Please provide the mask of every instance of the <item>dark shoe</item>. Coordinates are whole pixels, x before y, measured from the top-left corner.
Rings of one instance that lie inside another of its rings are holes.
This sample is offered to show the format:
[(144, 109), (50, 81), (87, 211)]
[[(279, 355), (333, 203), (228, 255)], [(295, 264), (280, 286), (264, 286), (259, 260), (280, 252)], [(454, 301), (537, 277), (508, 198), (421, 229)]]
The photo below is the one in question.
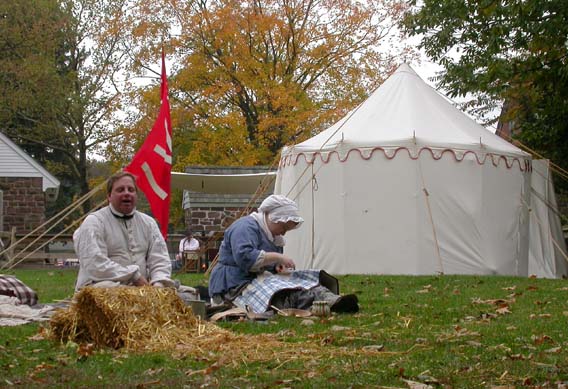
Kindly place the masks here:
[(331, 306), (331, 312), (350, 313), (355, 313), (359, 311), (358, 300), (357, 296), (353, 294), (342, 296)]

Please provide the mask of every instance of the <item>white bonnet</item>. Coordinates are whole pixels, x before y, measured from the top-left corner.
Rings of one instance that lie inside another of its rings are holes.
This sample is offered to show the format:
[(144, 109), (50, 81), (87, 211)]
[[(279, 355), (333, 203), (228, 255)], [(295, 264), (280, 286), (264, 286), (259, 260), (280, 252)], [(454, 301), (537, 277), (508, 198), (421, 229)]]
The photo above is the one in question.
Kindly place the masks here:
[(268, 218), (275, 223), (284, 223), (291, 221), (298, 223), (298, 227), (304, 220), (299, 214), (299, 209), (296, 203), (292, 200), (282, 195), (271, 195), (263, 201), (257, 211), (268, 214)]

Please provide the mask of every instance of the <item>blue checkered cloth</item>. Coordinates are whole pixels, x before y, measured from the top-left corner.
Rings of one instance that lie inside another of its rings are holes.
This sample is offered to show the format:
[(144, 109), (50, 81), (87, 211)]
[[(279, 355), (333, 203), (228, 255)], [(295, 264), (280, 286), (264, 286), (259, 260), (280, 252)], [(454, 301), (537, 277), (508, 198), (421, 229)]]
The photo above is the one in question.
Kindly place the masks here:
[(256, 313), (261, 313), (266, 312), (273, 296), (278, 292), (284, 290), (294, 290), (303, 289), (308, 290), (320, 284), (320, 270), (297, 270), (285, 275), (281, 274), (274, 274), (266, 272), (254, 279), (243, 291), (239, 296), (234, 299), (233, 303), (239, 307), (246, 308)]

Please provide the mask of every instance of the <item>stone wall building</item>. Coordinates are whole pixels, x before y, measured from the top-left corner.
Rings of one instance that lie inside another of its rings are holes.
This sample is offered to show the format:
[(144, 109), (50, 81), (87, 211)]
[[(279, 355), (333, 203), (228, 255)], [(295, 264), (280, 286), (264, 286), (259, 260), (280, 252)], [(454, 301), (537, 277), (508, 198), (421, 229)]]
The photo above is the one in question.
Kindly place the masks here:
[(60, 182), (23, 150), (0, 131), (0, 232), (10, 231), (15, 227), (18, 234), (28, 233), (42, 224), (45, 220), (45, 209), (47, 202), (56, 200)]
[(10, 231), (14, 226), (19, 233), (26, 233), (31, 231), (40, 225), (45, 222), (45, 196), (42, 189), (42, 179), (38, 177), (0, 177), (0, 192), (2, 192), (2, 199), (0, 203), (2, 204), (2, 225), (4, 226), (1, 230)]
[[(234, 220), (255, 210), (268, 195), (272, 194), (272, 189), (258, 196), (251, 194), (234, 194), (208, 193), (186, 190), (184, 194), (183, 206), (185, 214), (185, 226), (191, 228), (195, 235), (206, 245), (207, 255), (210, 259), (215, 256), (223, 237), (223, 232)], [(266, 173), (271, 170), (267, 167), (187, 167), (185, 172), (196, 174), (229, 175)]]

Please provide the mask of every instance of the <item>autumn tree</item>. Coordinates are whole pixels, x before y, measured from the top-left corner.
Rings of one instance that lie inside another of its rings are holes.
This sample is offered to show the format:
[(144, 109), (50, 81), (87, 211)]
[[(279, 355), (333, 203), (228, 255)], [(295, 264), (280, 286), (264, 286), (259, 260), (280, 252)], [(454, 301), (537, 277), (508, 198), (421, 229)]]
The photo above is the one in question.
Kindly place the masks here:
[(520, 139), (541, 154), (567, 167), (568, 137), (568, 47), (566, 38), (568, 34), (568, 2), (563, 0), (491, 1), (474, 2), (461, 0), (425, 0), (414, 6), (405, 19), (404, 26), (409, 34), (423, 36), (421, 44), (428, 56), (443, 66), (444, 70), (439, 76), (439, 85), (448, 90), (452, 97), (465, 95), (471, 93), (475, 95), (474, 107), (481, 113), (494, 109), (497, 104), (507, 103), (506, 115), (502, 119), (514, 123)]
[(59, 129), (57, 115), (58, 107), (64, 104), (67, 96), (65, 78), (68, 74), (65, 69), (65, 59), (62, 54), (65, 38), (62, 30), (66, 22), (66, 16), (56, 0), (39, 0), (32, 5), (31, 1), (6, 0), (0, 3), (0, 80), (0, 116), (1, 130), (25, 148), (33, 156), (41, 162), (49, 158), (50, 151), (32, 142), (30, 133), (46, 133), (51, 137), (56, 135)]
[(2, 44), (5, 48), (0, 71), (3, 93), (2, 115), (9, 136), (42, 162), (62, 181), (63, 191), (69, 197), (89, 192), (88, 156), (116, 135), (117, 122), (116, 113), (120, 107), (121, 94), (118, 73), (124, 63), (126, 52), (120, 21), (125, 1), (71, 0), (43, 0), (35, 1), (5, 0), (0, 6), (3, 12), (2, 29)]
[[(172, 62), (170, 86), (176, 165), (179, 170), (190, 164), (223, 165), (249, 165), (270, 164), (282, 146), (303, 140), (324, 128), (365, 98), (400, 61), (404, 48), (391, 46), (392, 27), (399, 19), (404, 9), (400, 2), (377, 0), (359, 2), (351, 0), (219, 0), (203, 1), (173, 1), (160, 4), (153, 8), (146, 2), (135, 12), (131, 24), (140, 49), (134, 54), (143, 63), (152, 58), (155, 64), (159, 57), (155, 51), (163, 40)], [(142, 118), (136, 122), (131, 140), (138, 143), (151, 126), (152, 115), (142, 110)], [(149, 100), (141, 99), (138, 106), (144, 107)], [(167, 30), (168, 23), (176, 29)]]

